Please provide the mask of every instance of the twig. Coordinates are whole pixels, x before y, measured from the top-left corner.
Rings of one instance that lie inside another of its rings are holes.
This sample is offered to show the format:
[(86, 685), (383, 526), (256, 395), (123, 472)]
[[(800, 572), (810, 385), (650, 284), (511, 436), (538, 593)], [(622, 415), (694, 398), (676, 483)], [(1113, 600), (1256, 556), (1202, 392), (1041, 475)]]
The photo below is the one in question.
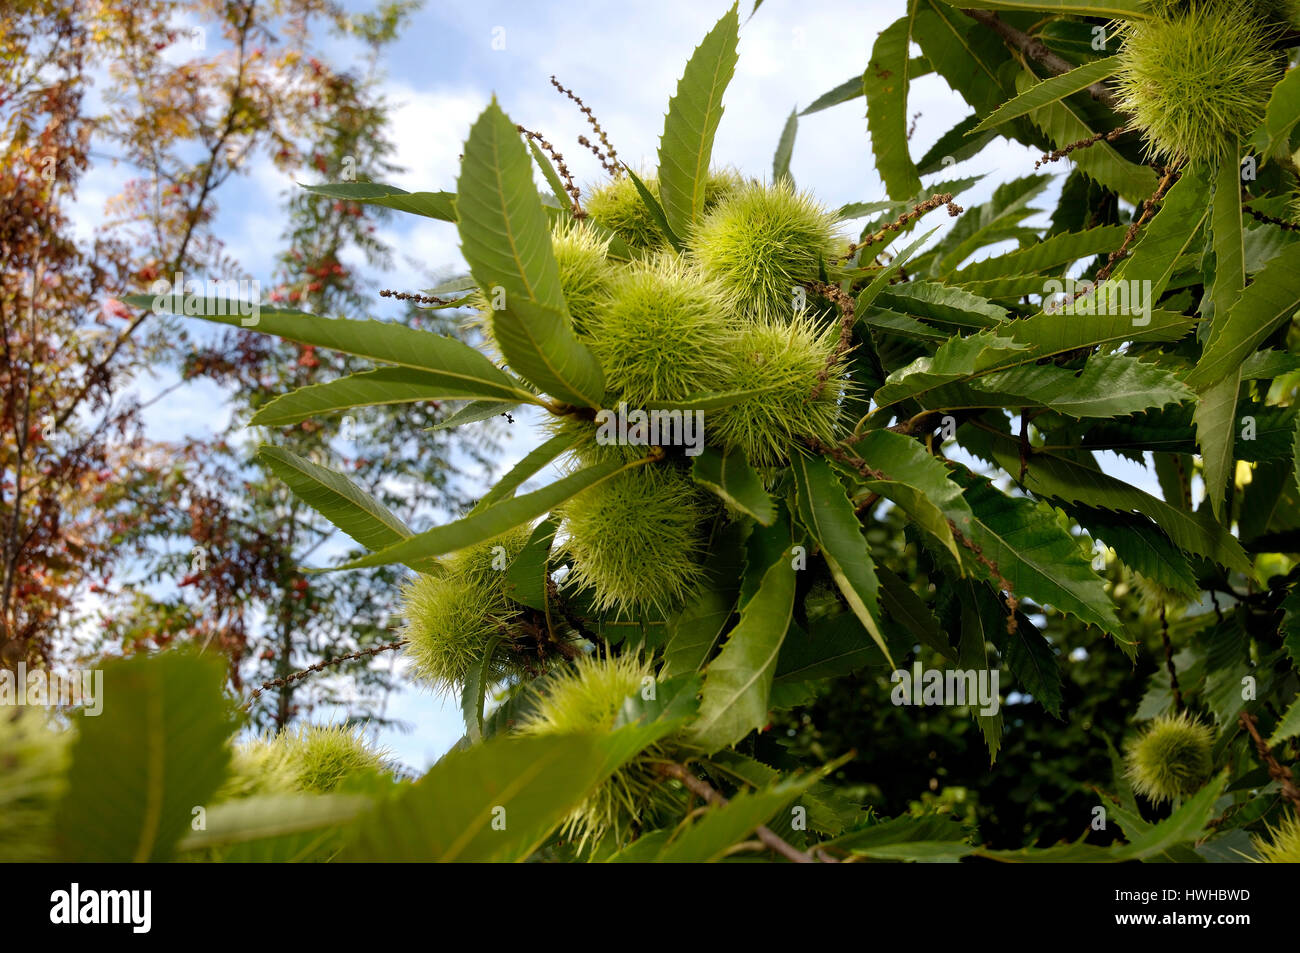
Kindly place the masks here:
[(1160, 610), (1161, 634), (1164, 648), (1166, 666), (1170, 677), (1171, 687), (1175, 703), (1175, 712), (1182, 712), (1184, 708), (1184, 702), (1174, 663), (1172, 642), (1170, 636), (1165, 607), (1162, 603)]
[(521, 125), (516, 125), (517, 130), (534, 142), (551, 157), (555, 164), (558, 174), (562, 177), (564, 188), (572, 202), (572, 213), (575, 219), (585, 218), (587, 214), (580, 204), (580, 192), (561, 154), (555, 149), (551, 143), (539, 134), (528, 129)]
[(1035, 170), (1047, 163), (1058, 161), (1075, 151), (1086, 148), (1104, 139), (1108, 142), (1112, 142), (1124, 134), (1130, 131), (1129, 127), (1123, 126), (1107, 132), (1101, 132), (1068, 144), (1063, 147), (1044, 154), (1035, 164)]
[(861, 516), (872, 508), (881, 498), (880, 494), (873, 491), (868, 494), (855, 508), (855, 515)]
[(947, 521), (955, 539), (975, 556), (976, 560), (988, 570), (999, 587), (1005, 592), (1006, 605), (1008, 612), (1007, 629), (1008, 635), (1015, 635), (1018, 629), (1018, 622), (1016, 618), (1019, 602), (1013, 591), (1011, 584), (1001, 573), (997, 563), (983, 554), (981, 547), (963, 534), (952, 520)]
[(1029, 414), (1027, 408), (1022, 407), (1020, 414), (1019, 453), (1019, 472), (1017, 482), (1023, 487), (1028, 470), (1030, 456), (1032, 452), (1029, 437)]
[(1276, 225), (1286, 231), (1300, 231), (1300, 224), (1277, 218), (1257, 211), (1247, 205), (1243, 205), (1242, 210), (1257, 220), (1263, 223)]
[(391, 298), (423, 304), (448, 305), (455, 303), (457, 299), (442, 298), (437, 296), (400, 292), (389, 289), (384, 289), (379, 292), (380, 297)]
[(1141, 215), (1131, 223), (1120, 247), (1109, 255), (1107, 262), (1098, 272), (1094, 283), (1099, 284), (1107, 280), (1116, 264), (1127, 255), (1130, 246), (1141, 229), (1155, 213), (1157, 207), (1178, 177), (1175, 169), (1167, 167), (1154, 193), (1144, 201)]
[(861, 241), (850, 244), (846, 253), (833, 261), (839, 262), (848, 261), (862, 248), (870, 247), (894, 232), (900, 231), (906, 225), (918, 219), (930, 211), (942, 205), (947, 207), (950, 217), (956, 217), (964, 211), (963, 207), (953, 202), (953, 195), (949, 193), (941, 193), (930, 197), (899, 216), (892, 222), (886, 224), (876, 231), (864, 237)]
[(356, 660), (376, 655), (382, 652), (396, 649), (407, 644), (407, 640), (401, 639), (372, 648), (324, 660), (311, 666), (307, 669), (292, 673), (284, 677), (266, 681), (257, 689), (252, 692), (242, 708), (246, 711), (251, 707), (253, 701), (264, 692), (274, 688), (281, 688), (293, 682), (304, 679), (310, 675), (320, 671), (329, 666), (337, 665), (347, 661)]
[(1290, 769), (1280, 764), (1258, 731), (1255, 717), (1246, 711), (1239, 713), (1239, 721), (1252, 737), (1259, 757), (1266, 765), (1270, 776), (1280, 784), (1282, 794), (1300, 812), (1300, 790), (1295, 783)]
[[(1053, 52), (1040, 40), (1001, 20), (996, 13), (986, 10), (962, 9), (964, 14), (996, 32), (1008, 44), (1043, 66), (1054, 75), (1059, 75), (1072, 71), (1076, 66)], [(1117, 111), (1118, 107), (1114, 95), (1099, 81), (1086, 88), (1093, 99)]]
[(805, 283), (805, 287), (831, 300), (841, 312), (840, 335), (836, 346), (819, 372), (817, 382), (805, 402), (812, 402), (819, 399), (824, 390), (833, 368), (839, 363), (852, 347), (852, 334), (856, 321), (854, 300), (837, 285), (816, 281)]
[(603, 129), (589, 107), (571, 90), (560, 84), (553, 74), (550, 78), (551, 84), (560, 92), (576, 104), (587, 119), (604, 147), (604, 152), (584, 136), (580, 136), (578, 141), (592, 152), (605, 170), (615, 179), (622, 175), (622, 170), (617, 158), (617, 153)]
[[(683, 765), (676, 763), (658, 764), (658, 769), (662, 774), (677, 779), (690, 791), (709, 804), (721, 807), (728, 803), (727, 799), (706, 782), (698, 778)], [(798, 850), (766, 827), (761, 825), (756, 828), (755, 833), (759, 840), (769, 849), (795, 863), (816, 863), (817, 859), (805, 852)], [(823, 862), (837, 862), (823, 856)]]

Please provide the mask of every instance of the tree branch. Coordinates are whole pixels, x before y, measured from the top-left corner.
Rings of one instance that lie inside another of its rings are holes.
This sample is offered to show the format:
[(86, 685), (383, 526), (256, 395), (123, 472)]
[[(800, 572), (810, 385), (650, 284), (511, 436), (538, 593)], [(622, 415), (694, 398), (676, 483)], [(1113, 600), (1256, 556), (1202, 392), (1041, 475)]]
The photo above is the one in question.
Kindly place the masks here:
[[(1060, 75), (1075, 69), (1074, 65), (1052, 51), (1040, 40), (1003, 21), (993, 11), (962, 8), (963, 13), (994, 31), (1008, 44), (1041, 65), (1054, 75)], [(1115, 96), (1099, 81), (1086, 88), (1093, 99), (1104, 104), (1113, 110), (1119, 111)]]
[(1297, 787), (1289, 768), (1280, 764), (1258, 731), (1255, 717), (1244, 711), (1239, 714), (1239, 722), (1248, 732), (1254, 742), (1259, 759), (1266, 765), (1269, 775), (1280, 783), (1281, 793), (1300, 812), (1300, 788)]
[[(658, 769), (662, 774), (677, 779), (690, 791), (703, 799), (706, 803), (720, 807), (727, 804), (728, 800), (711, 786), (691, 773), (685, 766), (676, 763), (660, 764)], [(769, 849), (795, 863), (817, 863), (813, 856), (794, 847), (766, 827), (759, 825), (755, 832), (759, 840)], [(822, 857), (823, 862), (837, 862), (828, 858)]]
[(407, 640), (401, 639), (372, 648), (324, 660), (313, 665), (304, 670), (292, 673), (284, 677), (266, 681), (257, 689), (252, 692), (243, 706), (243, 710), (248, 711), (254, 700), (264, 692), (274, 688), (284, 688), (293, 682), (301, 680), (316, 672), (320, 671), (328, 666), (337, 665), (347, 661), (356, 660), (376, 655), (382, 652), (396, 649), (407, 644)]

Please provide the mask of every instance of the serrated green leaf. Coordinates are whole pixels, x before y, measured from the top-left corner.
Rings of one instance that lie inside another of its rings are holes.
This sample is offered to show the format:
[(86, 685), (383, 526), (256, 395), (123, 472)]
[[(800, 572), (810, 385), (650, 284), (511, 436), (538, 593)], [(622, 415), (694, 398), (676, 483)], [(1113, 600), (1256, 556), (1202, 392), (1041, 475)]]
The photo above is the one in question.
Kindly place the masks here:
[(672, 230), (679, 235), (688, 235), (704, 211), (706, 187), (714, 138), (723, 113), (722, 97), (732, 77), (738, 57), (737, 50), (739, 22), (734, 4), (706, 36), (691, 56), (669, 104), (659, 148), (659, 188), (665, 214)]
[(818, 97), (798, 115), (808, 115), (852, 100), (864, 95), (864, 76), (858, 75), (847, 80)]
[(466, 738), (470, 744), (476, 744), (482, 741), (484, 736), (484, 706), (485, 694), (490, 687), (489, 682), (493, 659), (502, 637), (499, 633), (490, 637), (486, 643), (481, 658), (471, 663), (468, 667), (460, 696), (461, 709), (466, 731)]
[[(1054, 269), (1088, 257), (1115, 250), (1122, 242), (1127, 228), (1120, 225), (1105, 225), (1083, 231), (1058, 234), (1024, 248), (975, 262), (951, 275), (948, 280), (952, 283), (965, 284), (1015, 276), (1028, 276)], [(1035, 279), (1039, 288), (1038, 293), (1044, 293), (1044, 279)]]
[[(1030, 459), (1023, 486), (1037, 495), (1119, 512), (1136, 511), (1152, 519), (1182, 551), (1212, 560), (1230, 569), (1252, 575), (1253, 569), (1240, 544), (1227, 530), (1211, 519), (1178, 508), (1102, 471), (1090, 455), (1072, 459), (1050, 451), (1035, 450)], [(999, 465), (1013, 472), (1019, 471), (1019, 444), (1012, 436), (989, 436), (990, 452)]]
[(973, 852), (966, 832), (958, 822), (947, 817), (932, 815), (920, 818), (902, 817), (883, 821), (825, 842), (823, 846), (881, 860), (915, 861), (955, 860)]
[(1008, 352), (1028, 351), (1029, 346), (990, 331), (965, 337), (952, 337), (930, 357), (923, 357), (892, 373), (872, 397), (878, 409), (915, 397), (944, 384), (970, 378), (987, 371), (1014, 364), (1014, 358), (1008, 356)]
[(890, 260), (889, 264), (881, 269), (855, 299), (855, 313), (861, 315), (889, 285), (892, 278), (912, 257), (937, 229), (937, 226), (913, 241)]
[(1222, 322), (1216, 320), (1199, 362), (1187, 379), (1188, 385), (1202, 392), (1236, 372), (1244, 360), (1282, 323), (1289, 320), (1300, 307), (1300, 244), (1288, 246), (1271, 259), (1241, 294)]
[(604, 736), (501, 737), (447, 755), (401, 795), (380, 805), (359, 821), (355, 839), (344, 852), (345, 859), (354, 861), (421, 862), (508, 862), (525, 860), (577, 804), (621, 763), (655, 739), (657, 726), (632, 726)]
[(729, 407), (755, 396), (767, 393), (777, 388), (779, 383), (766, 386), (732, 391), (692, 394), (677, 400), (649, 401), (644, 405), (646, 410), (712, 411)]
[(1114, 279), (1150, 280), (1153, 284), (1150, 296), (1152, 301), (1157, 300), (1165, 291), (1180, 259), (1191, 249), (1210, 211), (1206, 198), (1210, 183), (1208, 169), (1199, 164), (1186, 169), (1166, 194), (1158, 210), (1141, 233), (1129, 256), (1119, 263)]
[[(485, 388), (492, 388), (516, 401), (536, 402), (536, 397), (482, 354), (464, 343), (455, 339), (389, 322), (324, 318), (293, 309), (260, 307), (255, 323), (246, 329), (269, 334), (288, 340), (338, 351), (435, 375), (447, 387), (461, 387), (469, 395)], [(225, 300), (209, 298), (195, 304), (201, 312), (185, 315), (243, 328), (240, 313)], [(148, 308), (153, 306), (155, 296), (137, 295), (123, 299), (133, 307)], [(158, 308), (168, 312), (173, 298), (159, 295)]]
[(726, 857), (731, 847), (748, 837), (751, 833), (818, 781), (816, 774), (804, 778), (783, 781), (763, 791), (740, 791), (725, 804), (711, 807), (703, 815), (677, 834), (655, 860), (660, 863), (707, 863), (718, 862)]
[(515, 409), (519, 405), (515, 403), (495, 401), (473, 401), (461, 407), (445, 419), (429, 429), (433, 430), (448, 429), (467, 424), (479, 422), (503, 415)]
[(1278, 631), (1283, 640), (1283, 646), (1295, 666), (1300, 669), (1300, 586), (1292, 589), (1282, 603), (1283, 618)]
[(880, 306), (925, 319), (959, 327), (980, 329), (996, 327), (1006, 320), (1007, 310), (969, 291), (932, 282), (918, 280), (891, 286), (881, 292), (876, 299)]
[[(1128, 161), (1104, 138), (1085, 149), (1072, 151), (1069, 157), (1077, 167), (1095, 181), (1133, 203), (1140, 203), (1157, 188), (1157, 177), (1151, 167)], [(1080, 110), (1066, 101), (1059, 99), (1029, 111), (1026, 117), (1059, 149), (1086, 138), (1094, 137), (1098, 133), (1084, 119)], [(1016, 77), (1017, 88), (1023, 97), (1042, 85), (1034, 74), (1024, 71)]]
[(624, 164), (624, 169), (634, 186), (652, 220), (672, 247), (680, 252), (683, 246), (680, 238), (670, 226), (663, 208), (660, 202), (645, 184), (630, 167)]
[(1283, 77), (1273, 88), (1261, 123), (1250, 139), (1250, 147), (1261, 156), (1268, 157), (1285, 153), (1292, 132), (1300, 119), (1300, 70), (1289, 69)]
[[(385, 549), (410, 537), (412, 532), (398, 517), (344, 475), (314, 463), (283, 448), (264, 445), (258, 449), (258, 457), (284, 482), (296, 496), (359, 544), (373, 551)], [(419, 572), (436, 571), (436, 563), (430, 559), (413, 559), (405, 564)]]
[(982, 132), (1081, 91), (1113, 75), (1118, 69), (1117, 60), (1111, 56), (1080, 66), (1066, 73), (1043, 80), (1002, 105), (972, 129), (970, 134)]
[[(809, 829), (833, 836), (842, 832), (845, 826), (845, 815), (853, 816), (859, 812), (856, 806), (848, 805), (831, 786), (824, 782), (817, 782), (800, 796), (797, 803), (806, 807)], [(766, 764), (734, 751), (725, 751), (707, 761), (710, 768), (759, 790), (770, 787), (781, 781), (781, 773)]]
[(1062, 679), (1060, 664), (1051, 646), (1041, 633), (1026, 630), (1025, 625), (1019, 625), (1014, 633), (1007, 635), (1003, 655), (1006, 665), (1021, 687), (1053, 715), (1060, 719), (1063, 700)]
[(1096, 354), (1078, 372), (1052, 365), (1025, 364), (1009, 370), (984, 375), (971, 384), (980, 391), (1012, 396), (1026, 405), (1045, 407), (1065, 415), (1078, 418), (1112, 418), (1191, 399), (1195, 396), (1177, 377), (1153, 364), (1144, 362), (1120, 353)]
[(494, 99), (472, 126), (465, 145), (458, 185), (459, 227), (464, 255), (481, 289), (503, 286), (508, 296), (517, 295), (568, 316), (551, 242), (551, 231), (533, 183), (532, 164), (516, 128)]
[(353, 569), (419, 560), (460, 550), (495, 537), (548, 512), (584, 490), (635, 466), (643, 465), (644, 460), (624, 464), (615, 459), (581, 470), (531, 493), (498, 502), (452, 523), (436, 527), (333, 569)]
[(997, 330), (999, 334), (1031, 347), (1031, 351), (1013, 362), (1020, 363), (1083, 348), (1089, 349), (1131, 342), (1162, 342), (1179, 340), (1197, 323), (1197, 318), (1169, 311), (1155, 310), (1146, 324), (1134, 324), (1134, 314), (1088, 314), (1084, 313), (1040, 314), (1006, 323)]
[(323, 197), (374, 205), (454, 223), (457, 219), (455, 194), (450, 192), (421, 192), (411, 193), (396, 187), (374, 183), (335, 183), (315, 186), (304, 185), (300, 186), (306, 192)]
[(1144, 860), (1151, 859), (1178, 845), (1190, 843), (1200, 838), (1215, 815), (1215, 804), (1227, 784), (1228, 774), (1225, 770), (1209, 781), (1193, 796), (1185, 800), (1170, 816), (1124, 846), (1115, 849), (1116, 859), (1125, 860), (1137, 859)]
[[(968, 579), (956, 584), (960, 594), (960, 633), (958, 645), (958, 666), (963, 671), (979, 673), (996, 671), (997, 666), (991, 663), (986, 644), (996, 641), (1000, 633), (1006, 633), (1007, 620), (997, 599)], [(994, 763), (1001, 745), (1003, 730), (1003, 721), (1000, 707), (992, 713), (985, 713), (976, 699), (967, 697), (966, 701), (985, 741), (990, 757), (990, 764)]]
[(861, 523), (837, 475), (824, 458), (799, 453), (792, 456), (790, 465), (797, 489), (800, 519), (819, 545), (835, 582), (851, 609), (892, 664), (890, 652), (879, 626), (878, 582), (866, 540), (862, 533)]
[(790, 169), (794, 145), (798, 127), (798, 113), (797, 109), (791, 112), (782, 130), (774, 156), (773, 165), (773, 181), (777, 182), (783, 179), (787, 179), (793, 184), (793, 178)]
[(1186, 555), (1178, 549), (1161, 529), (1143, 515), (1073, 505), (1068, 511), (1092, 537), (1113, 549), (1119, 560), (1131, 570), (1164, 587), (1192, 598), (1199, 592), (1199, 586)]
[[(1084, 448), (1114, 449), (1129, 454), (1148, 450), (1160, 454), (1194, 454), (1197, 448), (1192, 423), (1192, 407), (1185, 404), (1146, 412), (1132, 417), (1098, 421), (1089, 428), (1082, 442)], [(1295, 408), (1268, 405), (1249, 400), (1238, 402), (1238, 414), (1235, 429), (1234, 455), (1241, 460), (1291, 462), (1296, 423), (1300, 416)], [(1242, 424), (1247, 416), (1254, 419), (1250, 430)], [(1169, 496), (1176, 498), (1179, 493), (1170, 489)]]
[(572, 208), (572, 201), (565, 188), (563, 183), (550, 160), (537, 144), (532, 137), (528, 137), (527, 145), (537, 166), (541, 170), (557, 204), (558, 208), (567, 210)]
[(831, 617), (810, 621), (808, 633), (791, 629), (783, 645), (774, 680), (774, 686), (838, 677), (853, 673), (868, 665), (886, 665), (890, 664), (856, 616), (850, 612), (842, 612)]
[(766, 724), (768, 716), (768, 700), (781, 646), (792, 619), (796, 584), (796, 572), (792, 564), (791, 550), (787, 547), (765, 572), (757, 591), (742, 608), (740, 620), (728, 636), (719, 654), (706, 667), (699, 714), (691, 729), (690, 740), (693, 745), (710, 754), (738, 742), (751, 731)]
[[(917, 520), (918, 524), (937, 538), (959, 560), (957, 545), (953, 536), (953, 526), (958, 532), (969, 535), (973, 514), (959, 486), (949, 478), (949, 471), (941, 461), (927, 452), (919, 442), (889, 431), (879, 430), (869, 432), (854, 441), (855, 452), (869, 462), (872, 468), (885, 476), (887, 480), (868, 479), (864, 485), (893, 500)], [(896, 491), (899, 486), (911, 487), (920, 498)], [(933, 518), (926, 504), (938, 512), (938, 519)]]
[(692, 461), (691, 474), (695, 482), (707, 487), (728, 504), (755, 519), (764, 526), (771, 526), (776, 517), (775, 507), (760, 478), (749, 464), (742, 450), (735, 448), (725, 451), (708, 447)]
[(733, 612), (739, 591), (744, 559), (744, 544), (748, 526), (740, 522), (734, 522), (714, 533), (705, 563), (706, 579), (697, 596), (668, 621), (668, 636), (663, 652), (664, 663), (659, 676), (665, 677), (698, 670), (708, 658)]
[(1022, 177), (1003, 184), (996, 189), (988, 202), (968, 208), (939, 245), (930, 271), (934, 277), (948, 276), (979, 249), (1009, 237), (1008, 233), (1035, 211), (1029, 204), (1049, 185), (1050, 176), (1040, 174)]
[[(1246, 280), (1239, 172), (1234, 150), (1234, 162), (1224, 161), (1215, 180), (1212, 200), (1210, 229), (1215, 262), (1213, 282), (1207, 290), (1212, 313), (1211, 340), (1215, 329), (1226, 324), (1232, 307), (1240, 296)], [(1201, 452), (1206, 493), (1216, 517), (1222, 518), (1225, 492), (1235, 468), (1233, 454), (1236, 426), (1236, 409), (1240, 384), (1240, 366), (1222, 380), (1203, 391), (1197, 403), (1193, 419)]]
[(402, 367), (394, 367), (356, 373), (333, 381), (302, 387), (274, 399), (259, 409), (249, 422), (253, 426), (285, 426), (319, 415), (335, 413), (355, 407), (431, 401), (479, 398), (501, 400), (519, 400), (520, 389), (514, 386), (504, 386), (494, 381), (483, 381), (477, 386), (469, 384), (465, 379)]
[(250, 797), (214, 805), (206, 810), (204, 829), (187, 834), (177, 847), (182, 851), (194, 851), (259, 841), (269, 841), (307, 832), (331, 830), (348, 825), (372, 805), (371, 799), (362, 795), (274, 795)]
[(920, 178), (908, 152), (907, 113), (909, 55), (916, 4), (915, 0), (909, 0), (907, 14), (890, 25), (877, 36), (863, 80), (867, 104), (867, 120), (876, 169), (891, 199), (902, 200), (916, 193), (921, 187)]
[(517, 489), (559, 457), (576, 442), (576, 437), (571, 433), (562, 433), (552, 437), (528, 453), (485, 494), (475, 505), (471, 512), (476, 512), (487, 508), (502, 500), (512, 498)]
[(929, 648), (952, 661), (956, 662), (956, 653), (940, 629), (937, 619), (923, 600), (899, 576), (882, 567), (877, 570), (880, 583), (881, 604), (892, 620), (903, 626), (916, 642)]
[(562, 291), (547, 217), (533, 184), (532, 164), (516, 128), (494, 100), (472, 127), (464, 148), (457, 202), (462, 251), (474, 277), (490, 299), (498, 297), (491, 289), (503, 288), (504, 307), (492, 311), (493, 336), (512, 369), (557, 399), (581, 406), (597, 407), (604, 396), (603, 374), (593, 354), (575, 337)]
[(222, 690), (226, 670), (220, 659), (176, 652), (106, 662), (102, 668), (101, 712), (89, 716), (85, 707), (75, 716), (77, 735), (73, 744), (65, 794), (56, 809), (55, 829), (61, 860), (78, 862), (142, 862), (168, 860), (193, 820), (192, 808), (205, 805), (223, 782), (230, 753), (226, 743), (234, 727)]
[[(1062, 528), (1050, 507), (1022, 498), (1009, 497), (981, 478), (956, 476), (957, 482), (965, 486), (965, 496), (974, 514), (971, 539), (1011, 585), (1012, 595), (1029, 597), (1040, 605), (1048, 605), (1098, 627), (1121, 643), (1129, 643), (1103, 582), (1080, 552), (1078, 542)], [(990, 571), (981, 564), (975, 571), (987, 579)]]
[(624, 701), (618, 712), (614, 724), (615, 729), (630, 724), (646, 724), (658, 721), (681, 725), (694, 716), (698, 710), (702, 678), (698, 672), (688, 672), (669, 678), (659, 677), (647, 699), (644, 687), (633, 691)]
[(1275, 747), (1281, 743), (1300, 734), (1300, 696), (1297, 696), (1280, 719), (1268, 742), (1269, 747)]
[(913, 37), (937, 73), (980, 115), (986, 115), (1014, 94), (1015, 90), (1005, 86), (1000, 75), (1002, 66), (1011, 61), (1010, 53), (997, 35), (941, 0), (920, 0)]
[(973, 114), (963, 119), (941, 136), (917, 163), (918, 175), (925, 176), (931, 174), (976, 155), (999, 134), (992, 131), (970, 136), (971, 129), (979, 123), (979, 117)]
[(558, 518), (551, 516), (539, 523), (533, 530), (528, 541), (512, 561), (506, 572), (503, 590), (512, 600), (544, 612), (548, 608), (549, 595), (547, 583), (549, 577), (548, 562), (552, 544), (560, 523)]

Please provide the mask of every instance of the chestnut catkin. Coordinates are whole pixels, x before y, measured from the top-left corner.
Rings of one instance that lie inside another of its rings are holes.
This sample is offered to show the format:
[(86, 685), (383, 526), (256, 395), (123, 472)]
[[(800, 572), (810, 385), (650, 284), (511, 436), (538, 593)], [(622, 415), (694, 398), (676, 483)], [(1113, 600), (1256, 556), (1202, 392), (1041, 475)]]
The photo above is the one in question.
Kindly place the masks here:
[(665, 254), (626, 267), (611, 284), (610, 294), (596, 311), (589, 345), (604, 369), (607, 387), (633, 407), (642, 407), (649, 401), (676, 400), (693, 394), (717, 390), (729, 370), (728, 346), (733, 336), (721, 290), (675, 256)]
[(835, 228), (836, 218), (810, 195), (798, 191), (785, 179), (771, 185), (749, 182), (736, 189), (707, 214), (688, 242), (689, 252), (707, 274), (719, 281), (733, 309), (745, 315), (762, 318), (774, 316), (791, 317), (802, 284), (819, 278), (819, 265), (828, 265), (839, 254), (842, 241)]
[[(590, 191), (585, 207), (591, 220), (616, 233), (634, 250), (664, 248), (667, 241), (646, 205), (631, 177), (624, 175)], [(705, 183), (704, 207), (707, 211), (738, 188), (741, 182), (739, 175), (730, 171), (711, 171)], [(642, 182), (655, 198), (659, 200), (659, 187), (656, 177), (641, 175)]]
[[(409, 641), (404, 651), (412, 661), (414, 676), (439, 690), (455, 692), (463, 684), (471, 666), (480, 664), (494, 635), (503, 633), (523, 608), (508, 597), (504, 591), (505, 570), (530, 537), (530, 528), (525, 525), (487, 542), (452, 555), (443, 561), (444, 572), (437, 574), (419, 574), (403, 588), (401, 611), (405, 621), (401, 636)], [(519, 669), (504, 639), (494, 650), (490, 671), (492, 679), (501, 680)]]
[(1300, 823), (1295, 814), (1288, 814), (1276, 827), (1268, 826), (1268, 838), (1254, 838), (1254, 845), (1262, 861), (1270, 863), (1300, 863)]
[[(613, 730), (618, 715), (628, 697), (654, 684), (652, 668), (633, 655), (602, 657), (579, 656), (574, 665), (556, 673), (519, 731), (531, 735), (606, 733)], [(681, 807), (681, 794), (665, 784), (655, 770), (655, 763), (665, 761), (672, 739), (662, 739), (631, 758), (599, 786), (565, 820), (563, 834), (576, 840), (579, 852), (588, 844), (597, 845), (609, 834), (619, 843), (624, 843), (634, 828), (653, 829), (663, 818)]]
[(593, 604), (601, 611), (672, 610), (693, 593), (703, 577), (702, 559), (710, 517), (715, 511), (714, 501), (681, 470), (671, 465), (652, 464), (636, 467), (583, 491), (564, 507), (565, 548), (573, 560), (572, 585), (591, 591)]
[(1211, 775), (1214, 731), (1185, 713), (1177, 716), (1168, 715), (1159, 717), (1129, 745), (1126, 758), (1127, 774), (1136, 791), (1157, 804), (1195, 793)]
[(293, 777), (296, 789), (305, 793), (329, 793), (350, 777), (373, 771), (381, 771), (388, 757), (388, 752), (370, 748), (359, 726), (337, 725), (302, 725), (297, 730), (282, 734), (278, 742), (284, 746), (286, 767)]
[[(755, 466), (777, 466), (786, 460), (794, 441), (812, 438), (827, 444), (835, 442), (841, 398), (846, 388), (843, 363), (835, 358), (840, 329), (800, 312), (788, 320), (770, 316), (742, 326), (736, 340), (734, 369), (723, 389), (727, 391), (760, 391), (738, 403), (706, 415), (705, 428), (708, 440), (740, 448)], [(824, 374), (825, 383), (814, 399), (813, 395)]]
[(1124, 42), (1117, 56), (1116, 88), (1120, 108), (1132, 116), (1134, 125), (1143, 133), (1149, 154), (1165, 161), (1212, 161), (1227, 157), (1234, 162), (1237, 145), (1261, 120), (1273, 87), (1285, 70), (1285, 59), (1272, 48), (1280, 28), (1277, 23), (1254, 15), (1251, 4), (1194, 2), (1185, 9), (1158, 14), (1149, 20), (1127, 22), (1120, 32)]

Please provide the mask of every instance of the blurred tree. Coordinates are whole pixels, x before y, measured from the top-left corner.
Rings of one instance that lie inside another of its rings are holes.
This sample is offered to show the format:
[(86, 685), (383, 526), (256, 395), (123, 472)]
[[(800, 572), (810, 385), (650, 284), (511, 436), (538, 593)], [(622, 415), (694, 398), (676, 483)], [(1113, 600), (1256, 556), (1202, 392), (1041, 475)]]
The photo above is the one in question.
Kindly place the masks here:
[[(386, 105), (376, 92), (376, 55), (400, 30), (415, 3), (399, 0), (353, 16), (341, 4), (312, 2), (21, 3), (0, 16), (6, 142), (0, 192), (12, 210), (0, 241), (7, 264), (0, 307), (5, 337), (3, 532), (3, 663), (40, 662), (87, 647), (79, 637), (99, 623), (94, 643), (131, 651), (190, 638), (229, 656), (233, 685), (287, 675), (293, 668), (387, 640), (385, 595), (395, 574), (304, 577), (297, 568), (335, 536), (253, 463), (254, 443), (240, 435), (244, 422), (213, 406), (215, 437), (165, 445), (146, 439), (132, 385), (144, 368), (175, 367), (180, 374), (152, 400), (174, 399), (200, 378), (234, 389), (256, 406), (280, 390), (344, 368), (344, 360), (244, 333), (191, 335), (191, 321), (127, 309), (117, 299), (175, 277), (249, 281), (213, 227), (222, 192), (260, 151), (280, 169), (362, 180), (391, 174)], [(392, 251), (375, 237), (376, 209), (299, 193), (288, 198), (288, 226), (270, 298), (323, 313), (358, 312), (368, 307), (366, 283), (352, 266), (388, 266)], [(343, 454), (356, 479), (407, 512), (411, 488), (418, 488), (416, 520), (466, 504), (446, 469), (452, 438), (446, 430), (380, 450), (369, 439), (395, 411), (354, 415), (332, 433), (308, 422), (278, 440), (305, 455)], [(80, 175), (102, 158), (136, 170), (89, 239), (79, 239), (70, 213)], [(313, 700), (373, 703), (386, 680), (360, 661), (337, 678), (312, 685)], [(367, 50), (360, 71), (337, 70), (312, 49), (315, 37), (328, 29)], [(289, 683), (258, 716), (283, 723), (296, 712)], [(400, 408), (405, 424), (433, 427), (443, 411), (433, 406)], [(493, 427), (484, 424), (465, 460), (486, 465)], [(108, 82), (93, 108), (85, 91), (106, 72)], [(401, 319), (420, 323), (425, 312), (411, 306)]]

